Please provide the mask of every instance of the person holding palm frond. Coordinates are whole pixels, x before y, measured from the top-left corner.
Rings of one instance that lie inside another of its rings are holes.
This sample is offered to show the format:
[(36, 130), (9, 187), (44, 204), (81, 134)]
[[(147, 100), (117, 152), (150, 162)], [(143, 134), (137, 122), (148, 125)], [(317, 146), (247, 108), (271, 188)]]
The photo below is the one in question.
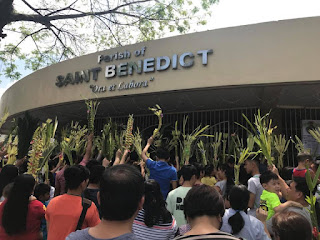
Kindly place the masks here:
[(154, 179), (155, 180), (159, 183), (164, 199), (166, 199), (169, 191), (170, 189), (170, 185), (171, 183), (174, 190), (177, 186), (177, 173), (176, 169), (172, 166), (167, 163), (170, 161), (170, 156), (169, 152), (165, 149), (161, 148), (156, 149), (156, 161), (154, 161), (147, 156), (148, 149), (149, 149), (153, 142), (154, 138), (150, 137), (148, 140), (146, 145), (142, 152), (141, 156), (147, 167), (150, 171), (150, 179)]

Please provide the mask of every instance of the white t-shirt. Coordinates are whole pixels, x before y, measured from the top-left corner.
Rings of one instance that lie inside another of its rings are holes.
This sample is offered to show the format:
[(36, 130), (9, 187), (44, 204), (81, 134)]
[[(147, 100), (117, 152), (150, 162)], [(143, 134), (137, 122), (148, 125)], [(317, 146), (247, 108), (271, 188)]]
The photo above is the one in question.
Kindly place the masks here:
[(255, 198), (254, 207), (248, 211), (248, 214), (252, 216), (256, 216), (256, 209), (259, 208), (260, 204), (260, 197), (262, 193), (263, 189), (264, 190), (260, 182), (260, 174), (256, 174), (248, 180), (248, 189), (251, 193), (255, 194)]
[(219, 187), (221, 191), (221, 195), (224, 196), (226, 191), (227, 185), (227, 180), (221, 180), (223, 181), (219, 181), (214, 185), (218, 187)]
[(167, 204), (167, 209), (174, 217), (176, 219), (177, 225), (179, 228), (182, 224), (183, 225), (187, 224), (186, 219), (184, 213), (184, 199), (191, 187), (185, 187), (181, 186), (177, 188), (169, 192), (169, 193), (166, 200)]
[[(264, 226), (263, 223), (254, 217), (246, 214), (245, 212), (241, 211), (240, 212), (240, 213), (243, 218), (245, 223), (244, 226), (238, 234), (233, 234), (234, 236), (243, 238), (247, 240), (270, 240), (270, 239), (264, 230)], [(224, 232), (231, 233), (232, 233), (232, 229), (228, 222), (229, 218), (235, 214), (237, 212), (233, 209), (231, 208), (226, 210), (224, 215), (223, 218), (223, 224), (220, 230)]]

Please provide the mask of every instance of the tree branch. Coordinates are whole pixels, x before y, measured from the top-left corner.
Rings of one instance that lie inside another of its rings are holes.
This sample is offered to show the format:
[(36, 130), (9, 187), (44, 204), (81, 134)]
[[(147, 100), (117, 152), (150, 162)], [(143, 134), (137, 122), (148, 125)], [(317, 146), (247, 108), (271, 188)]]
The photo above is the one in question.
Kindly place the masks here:
[(48, 15), (43, 16), (32, 14), (12, 14), (9, 20), (9, 24), (10, 22), (23, 21), (30, 21), (35, 22), (46, 25), (52, 21), (59, 20), (70, 19), (74, 19), (89, 16), (99, 16), (114, 13), (119, 9), (128, 6), (135, 4), (144, 3), (149, 2), (154, 0), (141, 0), (139, 1), (131, 2), (120, 5), (110, 10), (95, 12), (86, 12), (75, 14), (62, 15), (46, 16)]
[(78, 3), (78, 0), (76, 0), (68, 6), (64, 8), (56, 10), (52, 12), (45, 15), (46, 16), (50, 16), (59, 12), (70, 9), (72, 5), (73, 6), (77, 1)]
[(45, 30), (48, 28), (42, 28), (30, 34), (28, 34), (22, 39), (21, 40), (11, 51), (11, 54), (13, 54), (20, 44), (27, 38), (31, 36), (32, 37), (33, 35), (38, 33), (43, 30)]
[(36, 9), (29, 4), (26, 0), (22, 0), (23, 4), (24, 3), (31, 9), (39, 15), (42, 16), (42, 14)]

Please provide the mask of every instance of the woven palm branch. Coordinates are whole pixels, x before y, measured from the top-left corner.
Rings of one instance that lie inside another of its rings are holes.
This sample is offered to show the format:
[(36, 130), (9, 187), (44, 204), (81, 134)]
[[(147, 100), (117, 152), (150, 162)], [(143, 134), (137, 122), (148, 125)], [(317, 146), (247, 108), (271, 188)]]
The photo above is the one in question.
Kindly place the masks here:
[(289, 140), (287, 141), (285, 137), (285, 135), (281, 135), (281, 133), (279, 136), (275, 135), (274, 138), (274, 146), (278, 154), (277, 164), (277, 168), (280, 169), (284, 168), (283, 167), (283, 158), (288, 147), (290, 142)]
[(87, 107), (87, 113), (88, 127), (89, 133), (94, 133), (94, 126), (95, 118), (97, 113), (98, 107), (100, 103), (96, 100), (85, 100), (85, 103)]
[(183, 139), (180, 143), (181, 148), (182, 152), (181, 157), (181, 165), (188, 164), (189, 162), (189, 160), (192, 155), (194, 144), (198, 138), (206, 136), (207, 137), (212, 137), (212, 135), (208, 135), (203, 133), (211, 126), (207, 125), (205, 127), (201, 127), (201, 125), (200, 125), (195, 129), (193, 130), (191, 134), (187, 134), (186, 131), (186, 126), (188, 118), (187, 115), (185, 118), (184, 116), (183, 126), (183, 130), (182, 135)]
[(175, 151), (175, 156), (178, 156), (178, 150), (180, 139), (181, 133), (178, 129), (178, 121), (176, 121), (175, 124), (175, 129), (171, 132), (172, 138), (169, 143), (169, 150), (171, 151), (173, 148)]
[(218, 157), (220, 152), (221, 141), (222, 137), (222, 133), (220, 132), (216, 132), (214, 136), (214, 140), (212, 144), (211, 143), (213, 150), (213, 164), (216, 169), (217, 166), (219, 161)]
[(207, 159), (205, 146), (202, 140), (200, 140), (197, 144), (198, 148), (200, 152), (202, 163), (205, 167), (208, 164)]
[(254, 140), (255, 142), (259, 147), (262, 153), (267, 160), (269, 166), (272, 166), (274, 159), (272, 152), (272, 151), (274, 147), (273, 134), (273, 130), (277, 128), (276, 127), (272, 127), (272, 119), (270, 119), (270, 112), (262, 116), (261, 115), (260, 108), (255, 116), (255, 119), (253, 125), (248, 118), (243, 114), (242, 115), (250, 127), (250, 130), (244, 126), (238, 123), (235, 124), (237, 124), (246, 130), (250, 134), (254, 136)]
[(154, 129), (152, 137), (155, 138), (158, 134), (160, 130), (162, 125), (162, 121), (163, 115), (161, 107), (159, 105), (155, 105), (154, 107), (149, 108), (149, 110), (151, 110), (158, 118), (158, 127), (155, 129)]
[(132, 134), (133, 129), (133, 125), (134, 121), (133, 115), (129, 115), (127, 123), (126, 131), (125, 136), (125, 149), (129, 149), (133, 143), (134, 139), (133, 132)]

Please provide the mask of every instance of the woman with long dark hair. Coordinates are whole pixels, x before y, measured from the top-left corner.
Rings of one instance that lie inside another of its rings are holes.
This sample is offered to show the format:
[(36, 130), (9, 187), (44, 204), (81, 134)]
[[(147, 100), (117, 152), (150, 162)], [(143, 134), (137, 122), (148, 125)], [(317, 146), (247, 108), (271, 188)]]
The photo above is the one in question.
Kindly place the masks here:
[[(254, 216), (247, 215), (246, 211), (248, 207), (249, 197), (250, 199), (250, 194), (245, 185), (236, 185), (231, 188), (229, 195), (229, 199), (231, 207), (225, 211), (223, 218), (223, 224), (220, 230), (224, 232), (230, 233), (237, 237), (240, 237), (249, 240), (266, 240), (270, 239), (267, 232), (265, 222), (267, 214), (265, 214), (264, 219), (260, 212), (259, 208), (257, 212), (257, 218), (253, 217)], [(257, 219), (258, 218), (264, 221), (264, 224)]]
[(166, 208), (166, 203), (160, 189), (160, 185), (156, 181), (151, 179), (145, 182), (145, 200), (142, 211), (140, 210), (133, 224), (133, 233), (135, 234), (136, 238), (141, 240), (144, 239), (150, 240), (155, 239), (161, 240), (162, 239), (173, 239), (177, 231), (177, 226), (174, 218)]
[(32, 175), (25, 174), (17, 177), (14, 182), (12, 189), (9, 194), (8, 198), (0, 206), (0, 239), (3, 240), (36, 240), (40, 239), (40, 225), (41, 221), (44, 217), (45, 211), (44, 205), (33, 197), (30, 195), (32, 195), (35, 183), (35, 180)]
[(234, 184), (231, 173), (228, 171), (228, 167), (227, 164), (219, 164), (217, 168), (217, 172), (216, 174), (219, 180), (215, 185), (216, 190), (225, 198), (228, 196), (230, 190)]
[(13, 182), (18, 175), (18, 169), (16, 166), (12, 165), (5, 165), (0, 173), (0, 202), (4, 200), (3, 196), (2, 198), (3, 190), (6, 185)]

